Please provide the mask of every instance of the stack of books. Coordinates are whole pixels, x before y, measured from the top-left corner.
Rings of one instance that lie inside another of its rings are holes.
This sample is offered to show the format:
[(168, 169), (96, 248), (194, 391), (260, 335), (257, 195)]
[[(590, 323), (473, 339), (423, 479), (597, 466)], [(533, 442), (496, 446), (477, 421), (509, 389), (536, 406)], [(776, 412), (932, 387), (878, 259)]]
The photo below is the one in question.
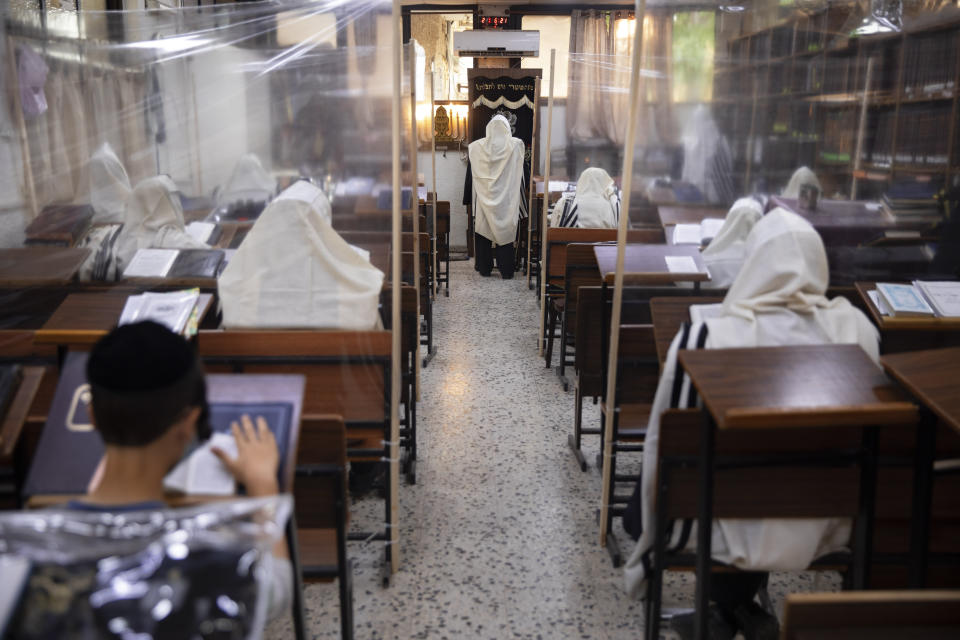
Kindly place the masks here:
[(930, 183), (910, 182), (905, 182), (892, 185), (888, 192), (882, 196), (881, 202), (882, 209), (895, 220), (903, 222), (925, 222), (936, 223), (942, 221), (943, 217), (942, 211), (939, 201), (935, 198), (936, 192), (936, 187)]
[(948, 281), (915, 281), (911, 284), (877, 283), (875, 291), (870, 292), (870, 298), (883, 315), (898, 317), (934, 317), (955, 318), (960, 317), (960, 282)]
[(163, 293), (149, 292), (128, 297), (118, 323), (122, 325), (149, 320), (164, 325), (172, 331), (188, 338), (196, 334), (199, 320), (199, 308), (200, 294), (198, 289), (190, 289)]

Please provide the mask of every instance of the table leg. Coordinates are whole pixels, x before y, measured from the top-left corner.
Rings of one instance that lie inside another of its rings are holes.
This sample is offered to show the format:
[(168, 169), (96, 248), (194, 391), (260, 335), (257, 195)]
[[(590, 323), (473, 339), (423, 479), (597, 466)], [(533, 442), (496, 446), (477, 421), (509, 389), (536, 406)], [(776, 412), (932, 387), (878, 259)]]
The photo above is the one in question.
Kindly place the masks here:
[(923, 409), (918, 427), (913, 480), (914, 487), (913, 504), (911, 518), (909, 587), (914, 588), (924, 588), (926, 579), (933, 482), (933, 465), (935, 453), (937, 418), (928, 409)]
[(695, 620), (695, 638), (702, 640), (709, 640), (709, 629), (710, 575), (712, 552), (711, 545), (713, 510), (713, 486), (716, 425), (708, 410), (704, 409), (701, 435), (700, 476), (698, 516), (697, 523), (698, 531), (696, 573)]

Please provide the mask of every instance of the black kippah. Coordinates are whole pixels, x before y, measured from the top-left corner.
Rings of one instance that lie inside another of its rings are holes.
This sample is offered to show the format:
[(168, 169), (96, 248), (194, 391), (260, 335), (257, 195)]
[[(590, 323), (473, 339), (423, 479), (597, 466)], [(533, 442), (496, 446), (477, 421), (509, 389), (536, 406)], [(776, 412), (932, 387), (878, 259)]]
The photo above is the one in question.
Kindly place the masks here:
[(89, 383), (107, 390), (124, 392), (135, 391), (147, 391), (169, 387), (189, 375), (196, 365), (196, 355), (188, 342), (162, 325), (151, 321), (144, 321), (119, 327), (103, 338), (94, 346), (87, 364), (87, 375)]

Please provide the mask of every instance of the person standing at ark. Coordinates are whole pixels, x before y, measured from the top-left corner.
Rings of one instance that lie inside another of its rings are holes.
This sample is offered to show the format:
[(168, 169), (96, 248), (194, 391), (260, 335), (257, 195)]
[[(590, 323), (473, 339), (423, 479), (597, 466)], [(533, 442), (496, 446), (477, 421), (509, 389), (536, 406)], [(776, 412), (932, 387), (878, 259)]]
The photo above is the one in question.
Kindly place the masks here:
[(514, 272), (514, 248), (522, 202), (524, 166), (524, 144), (522, 140), (511, 135), (511, 128), (506, 118), (496, 114), (487, 125), (485, 137), (470, 144), (468, 148), (472, 196), (472, 207), (475, 217), (476, 268), (483, 277), (491, 275), (495, 253), (497, 265), (503, 279), (512, 279)]

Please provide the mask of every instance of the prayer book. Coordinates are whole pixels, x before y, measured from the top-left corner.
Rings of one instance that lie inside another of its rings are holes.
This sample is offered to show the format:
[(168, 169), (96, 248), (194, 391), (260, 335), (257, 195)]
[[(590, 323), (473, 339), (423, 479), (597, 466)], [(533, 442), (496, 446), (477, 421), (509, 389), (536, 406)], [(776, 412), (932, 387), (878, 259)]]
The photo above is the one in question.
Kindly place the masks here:
[(166, 277), (175, 278), (215, 278), (219, 273), (223, 263), (224, 255), (222, 250), (210, 249), (181, 249)]
[(229, 433), (217, 432), (212, 437), (179, 462), (164, 479), (164, 490), (188, 494), (211, 495), (221, 496), (234, 494), (236, 488), (234, 479), (229, 471), (212, 451), (214, 447), (220, 449), (233, 459), (237, 454), (237, 445), (233, 435)]
[(685, 274), (694, 273), (700, 273), (693, 258), (689, 256), (666, 256), (664, 257), (669, 273), (681, 273)]
[(167, 327), (173, 332), (188, 336), (196, 332), (197, 314), (197, 308), (200, 294), (198, 288), (189, 290), (160, 293), (146, 292), (142, 294), (129, 296), (119, 319), (118, 326), (146, 320), (152, 320)]
[(123, 273), (123, 278), (138, 277), (166, 277), (176, 259), (179, 252), (175, 249), (139, 249)]
[(714, 238), (723, 226), (725, 220), (720, 218), (706, 218), (699, 224), (678, 224), (674, 226), (673, 244), (678, 245), (695, 245), (699, 246), (705, 244)]
[(893, 316), (907, 317), (912, 316), (935, 316), (934, 312), (917, 288), (910, 284), (877, 283), (876, 287), (880, 297), (888, 308)]

